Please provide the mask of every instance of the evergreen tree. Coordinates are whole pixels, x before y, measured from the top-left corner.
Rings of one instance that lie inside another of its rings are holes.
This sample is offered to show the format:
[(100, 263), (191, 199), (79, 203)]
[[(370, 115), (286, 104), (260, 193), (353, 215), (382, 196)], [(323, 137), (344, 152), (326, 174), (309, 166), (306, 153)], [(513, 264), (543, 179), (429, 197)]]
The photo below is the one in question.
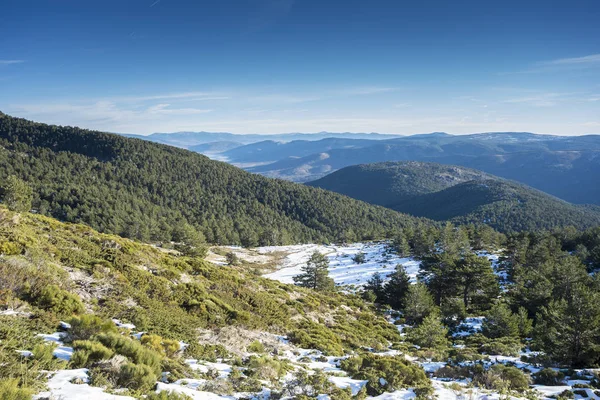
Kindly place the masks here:
[(398, 256), (403, 257), (408, 257), (410, 254), (410, 246), (405, 234), (401, 232), (394, 238), (393, 245), (394, 249), (398, 255)]
[(407, 334), (407, 337), (409, 341), (423, 348), (432, 349), (444, 349), (448, 347), (449, 343), (447, 336), (448, 332), (447, 328), (443, 325), (438, 316), (434, 315), (429, 315), (423, 319), (423, 321), (415, 327), (409, 330)]
[(463, 299), (454, 297), (452, 298), (448, 298), (444, 300), (441, 306), (442, 322), (447, 326), (451, 328), (457, 327), (467, 316), (467, 311), (464, 305)]
[(519, 318), (515, 316), (507, 305), (503, 303), (498, 303), (492, 307), (486, 315), (482, 325), (482, 333), (486, 336), (493, 339), (508, 337), (518, 337), (520, 332), (519, 325)]
[(465, 309), (468, 309), (471, 305), (471, 300), (476, 300), (480, 309), (488, 308), (489, 303), (499, 294), (499, 286), (489, 260), (485, 257), (480, 257), (470, 252), (453, 265), (453, 269), (452, 273), (455, 284), (463, 300)]
[(456, 264), (459, 260), (456, 256), (450, 253), (443, 252), (430, 255), (424, 258), (421, 264), (419, 275), (419, 279), (426, 284), (429, 289), (434, 296), (436, 305), (440, 306), (443, 300), (447, 297), (453, 297), (457, 291), (454, 273), (455, 272)]
[(316, 250), (311, 256), (307, 262), (302, 268), (303, 273), (293, 278), (295, 284), (304, 287), (319, 291), (326, 291), (333, 290), (334, 286), (334, 281), (329, 277), (328, 272), (329, 263), (327, 257)]
[(395, 267), (395, 272), (390, 275), (388, 280), (383, 289), (387, 304), (389, 304), (393, 309), (400, 310), (404, 308), (406, 303), (406, 300), (410, 286), (410, 280), (403, 265), (399, 264)]
[(585, 285), (580, 284), (575, 286), (566, 299), (553, 300), (545, 307), (541, 311), (537, 318), (538, 322), (535, 331), (534, 338), (539, 347), (555, 361), (563, 365), (574, 367), (585, 367), (598, 364), (600, 360), (600, 306), (600, 295)]
[(384, 290), (384, 281), (380, 273), (375, 272), (372, 276), (367, 282), (365, 286), (365, 291), (372, 292), (375, 296), (375, 302), (382, 303), (386, 301), (386, 298)]
[(15, 176), (13, 175), (8, 177), (4, 186), (4, 202), (9, 210), (20, 212), (26, 212), (31, 209), (33, 197), (33, 192), (31, 187), (27, 183)]
[(409, 287), (409, 288), (405, 306), (403, 311), (405, 318), (408, 323), (420, 323), (424, 318), (433, 313), (437, 312), (437, 310), (433, 299), (429, 291), (425, 285), (421, 283), (417, 283)]

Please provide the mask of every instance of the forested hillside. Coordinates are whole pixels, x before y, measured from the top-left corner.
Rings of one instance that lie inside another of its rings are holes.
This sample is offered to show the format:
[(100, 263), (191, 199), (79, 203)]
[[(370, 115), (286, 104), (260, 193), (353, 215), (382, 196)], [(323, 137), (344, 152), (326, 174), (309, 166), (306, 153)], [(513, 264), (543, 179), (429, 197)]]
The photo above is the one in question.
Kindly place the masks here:
[(322, 190), (254, 175), (224, 163), (214, 161), (195, 153), (146, 141), (70, 127), (52, 126), (0, 114), (0, 178), (3, 182), (12, 174), (25, 181), (34, 189), (33, 209), (64, 221), (85, 223), (99, 230), (142, 240), (169, 241), (202, 241), (203, 235), (209, 243), (237, 243), (249, 246), (343, 239), (364, 239), (380, 237), (387, 233), (415, 223), (416, 219), (382, 208), (373, 206)]
[(597, 207), (573, 205), (532, 188), (476, 170), (457, 166), (408, 161), (370, 164), (347, 167), (308, 184), (347, 195), (357, 199), (384, 206), (398, 211), (436, 220), (451, 220), (458, 223), (485, 223), (502, 232), (548, 229), (570, 226), (585, 228), (600, 225), (600, 212)]

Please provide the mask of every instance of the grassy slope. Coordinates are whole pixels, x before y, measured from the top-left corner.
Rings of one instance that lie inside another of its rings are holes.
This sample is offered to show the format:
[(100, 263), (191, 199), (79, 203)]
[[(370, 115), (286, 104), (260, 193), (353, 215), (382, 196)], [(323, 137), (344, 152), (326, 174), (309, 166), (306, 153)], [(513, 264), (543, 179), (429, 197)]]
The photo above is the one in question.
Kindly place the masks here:
[[(15, 214), (0, 206), (0, 290), (3, 306), (32, 311), (35, 319), (44, 322), (49, 330), (55, 329), (59, 319), (68, 319), (70, 315), (41, 301), (41, 294), (47, 286), (56, 285), (64, 292), (79, 296), (85, 305), (87, 312), (134, 323), (139, 330), (155, 333), (164, 337), (195, 343), (199, 328), (211, 329), (233, 325), (247, 329), (268, 331), (279, 334), (292, 334), (301, 327), (307, 332), (315, 335), (315, 347), (327, 348), (332, 340), (325, 341), (317, 338), (333, 336), (338, 346), (348, 349), (364, 346), (381, 348), (390, 341), (399, 340), (397, 330), (383, 319), (377, 316), (360, 299), (335, 293), (323, 294), (268, 280), (232, 267), (220, 267), (197, 258), (185, 257), (113, 235), (101, 234), (82, 224), (66, 224), (50, 218), (33, 214)], [(305, 324), (323, 317), (331, 322), (327, 325), (315, 323), (308, 331)]]

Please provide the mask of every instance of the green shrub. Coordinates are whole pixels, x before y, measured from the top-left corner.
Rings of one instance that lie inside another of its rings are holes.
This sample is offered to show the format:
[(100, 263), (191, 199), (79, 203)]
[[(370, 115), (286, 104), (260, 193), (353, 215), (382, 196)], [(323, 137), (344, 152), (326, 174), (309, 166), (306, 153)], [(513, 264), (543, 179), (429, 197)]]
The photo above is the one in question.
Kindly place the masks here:
[(263, 353), (265, 352), (265, 348), (263, 344), (260, 341), (256, 340), (255, 340), (248, 346), (247, 351), (253, 353)]
[(146, 365), (139, 365), (128, 363), (121, 367), (118, 378), (118, 386), (134, 390), (146, 391), (152, 389), (156, 383), (157, 377), (153, 369)]
[(507, 338), (502, 338), (504, 339), (493, 340), (489, 342), (482, 344), (479, 349), (481, 353), (491, 355), (495, 355), (510, 356), (514, 357), (518, 356), (521, 350), (522, 346), (518, 341)]
[(199, 360), (203, 360), (211, 362), (215, 362), (218, 360), (216, 359), (229, 358), (229, 353), (225, 347), (219, 344), (201, 344), (196, 342), (192, 342), (185, 350), (184, 353), (186, 357), (195, 359)]
[(37, 367), (43, 370), (51, 370), (56, 369), (57, 364), (64, 362), (55, 358), (53, 353), (57, 346), (56, 344), (50, 343), (39, 343), (34, 346), (32, 350), (33, 355), (32, 359), (36, 361)]
[(115, 333), (118, 331), (114, 323), (91, 314), (85, 314), (83, 315), (74, 317), (69, 320), (71, 327), (69, 330), (69, 336), (72, 341), (83, 340), (89, 340), (91, 337), (100, 333)]
[(351, 400), (352, 397), (350, 388), (344, 389), (339, 389), (329, 380), (328, 376), (323, 371), (319, 370), (310, 375), (307, 371), (300, 369), (294, 373), (292, 378), (286, 382), (284, 389), (284, 394), (295, 399), (304, 399), (311, 398), (315, 399), (320, 395), (324, 395), (333, 400)]
[(306, 321), (298, 329), (292, 332), (289, 336), (291, 342), (302, 348), (309, 349), (316, 349), (321, 351), (326, 354), (336, 356), (340, 356), (344, 353), (340, 338), (331, 331), (321, 324)]
[(553, 386), (557, 386), (562, 385), (565, 377), (564, 373), (554, 370), (550, 368), (545, 368), (540, 371), (534, 374), (533, 375), (534, 383), (542, 385)]
[(127, 337), (116, 334), (104, 333), (97, 336), (97, 340), (109, 349), (113, 349), (116, 353), (127, 357), (136, 364), (141, 364), (150, 368), (150, 370), (157, 374), (160, 373), (162, 359), (163, 357), (155, 351), (145, 347), (139, 342)]
[(161, 354), (171, 358), (179, 351), (180, 347), (179, 342), (175, 340), (169, 339), (165, 339), (160, 336), (156, 335), (143, 335), (141, 338), (141, 344)]
[(85, 340), (86, 341), (77, 341), (73, 342), (73, 348), (75, 351), (71, 359), (71, 363), (75, 368), (85, 367), (89, 367), (91, 363), (94, 363), (102, 360), (106, 360), (112, 357), (114, 353), (114, 351), (97, 342)]
[(506, 366), (502, 364), (496, 364), (487, 370), (486, 370), (480, 365), (475, 366), (474, 371), (473, 382), (481, 386), (491, 390), (513, 390), (521, 392), (526, 391), (529, 387), (530, 380), (529, 377), (516, 367), (510, 366)]
[(492, 307), (487, 314), (482, 325), (482, 333), (487, 337), (494, 339), (508, 337), (518, 337), (520, 332), (519, 325), (519, 319), (518, 315), (513, 314), (509, 307), (503, 303), (498, 303)]
[(60, 315), (69, 315), (81, 313), (85, 311), (85, 308), (78, 295), (74, 294), (62, 289), (55, 285), (49, 285), (44, 288), (35, 300), (36, 304), (43, 309), (54, 312)]
[(293, 369), (290, 363), (287, 359), (282, 359), (282, 360), (268, 356), (251, 356), (246, 363), (247, 368), (246, 372), (246, 376), (260, 380), (268, 380), (272, 382), (278, 382), (280, 378), (284, 376), (287, 372)]
[(366, 386), (368, 394), (372, 396), (380, 395), (385, 392), (392, 392), (399, 389), (411, 387), (427, 387), (431, 385), (430, 381), (421, 367), (407, 360), (402, 356), (382, 356), (368, 353), (362, 356), (355, 356), (341, 361), (341, 368), (345, 371), (354, 379), (368, 380)]
[(30, 400), (33, 394), (33, 390), (28, 388), (19, 387), (19, 379), (0, 379), (0, 399), (5, 400)]

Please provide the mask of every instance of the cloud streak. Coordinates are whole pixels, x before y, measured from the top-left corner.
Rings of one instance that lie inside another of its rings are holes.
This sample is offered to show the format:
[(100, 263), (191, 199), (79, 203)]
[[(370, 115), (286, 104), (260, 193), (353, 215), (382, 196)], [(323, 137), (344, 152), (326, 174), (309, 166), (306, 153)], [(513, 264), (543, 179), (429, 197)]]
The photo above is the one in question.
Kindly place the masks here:
[(0, 60), (0, 65), (7, 65), (20, 64), (26, 62), (23, 60)]
[(600, 66), (600, 54), (593, 54), (588, 56), (569, 58), (563, 58), (544, 62), (540, 63), (541, 65), (554, 66)]

